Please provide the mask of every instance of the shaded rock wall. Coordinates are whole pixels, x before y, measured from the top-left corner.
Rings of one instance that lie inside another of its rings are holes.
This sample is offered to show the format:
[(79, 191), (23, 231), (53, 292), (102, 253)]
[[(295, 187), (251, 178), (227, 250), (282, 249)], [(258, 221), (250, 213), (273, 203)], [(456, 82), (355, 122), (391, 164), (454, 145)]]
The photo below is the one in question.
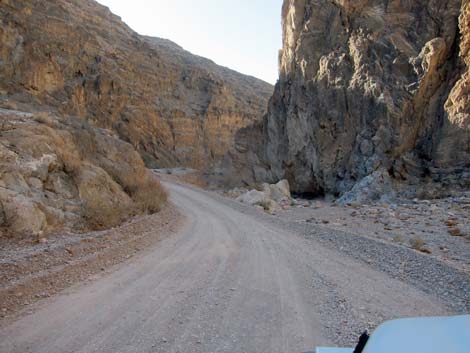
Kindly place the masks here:
[(182, 165), (200, 168), (209, 166), (233, 144), (233, 136), (237, 130), (260, 119), (266, 110), (268, 100), (272, 92), (272, 85), (219, 66), (208, 60), (189, 53), (170, 41), (140, 36), (129, 28), (106, 8), (90, 0), (1, 0), (0, 8), (0, 98), (31, 104), (52, 106), (61, 114), (79, 116), (97, 126), (116, 130), (122, 139), (131, 143), (152, 167)]
[(411, 1), (389, 0), (285, 0), (283, 6), (283, 48), (280, 54), (280, 78), (269, 106), (269, 111), (265, 124), (266, 148), (260, 152), (268, 167), (271, 180), (289, 179), (294, 191), (318, 193), (344, 194), (365, 177), (375, 179), (385, 187), (399, 183), (411, 186), (410, 190), (417, 190), (428, 182), (436, 182), (445, 187), (450, 186), (470, 187), (470, 159), (469, 48), (469, 0), (421, 0)]

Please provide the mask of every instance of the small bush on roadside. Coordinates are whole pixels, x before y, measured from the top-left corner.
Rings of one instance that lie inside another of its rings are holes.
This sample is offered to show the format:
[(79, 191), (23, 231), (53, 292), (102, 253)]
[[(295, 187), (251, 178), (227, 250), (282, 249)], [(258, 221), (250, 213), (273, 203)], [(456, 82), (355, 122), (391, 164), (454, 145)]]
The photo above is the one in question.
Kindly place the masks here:
[(152, 214), (160, 211), (163, 205), (167, 200), (167, 195), (160, 183), (152, 173), (146, 170), (143, 171), (145, 172), (135, 173), (130, 172), (126, 173), (121, 172), (118, 178), (114, 178), (121, 186), (126, 193), (132, 198), (137, 207), (137, 213), (143, 213)]
[(132, 198), (140, 212), (144, 213), (151, 214), (159, 212), (162, 208), (163, 204), (167, 201), (167, 194), (163, 189), (159, 181), (149, 175), (148, 179), (141, 183), (131, 194)]
[(424, 240), (419, 237), (419, 236), (415, 236), (411, 238), (409, 242), (411, 247), (416, 250), (421, 251), (425, 244)]
[(131, 216), (131, 211), (128, 206), (124, 206), (119, 204), (107, 202), (97, 195), (88, 198), (84, 203), (82, 207), (82, 215), (88, 227), (92, 230), (102, 230), (111, 228), (119, 225)]
[(398, 234), (394, 236), (392, 240), (395, 243), (403, 243), (404, 241), (404, 237), (402, 235)]
[(88, 197), (84, 203), (82, 209), (82, 214), (88, 227), (93, 230), (103, 230), (117, 226), (131, 217), (140, 214), (153, 214), (159, 212), (167, 200), (167, 195), (158, 180), (151, 175), (133, 185), (131, 189), (130, 195), (133, 201), (133, 205), (122, 205), (115, 203), (111, 203), (101, 199), (99, 195)]

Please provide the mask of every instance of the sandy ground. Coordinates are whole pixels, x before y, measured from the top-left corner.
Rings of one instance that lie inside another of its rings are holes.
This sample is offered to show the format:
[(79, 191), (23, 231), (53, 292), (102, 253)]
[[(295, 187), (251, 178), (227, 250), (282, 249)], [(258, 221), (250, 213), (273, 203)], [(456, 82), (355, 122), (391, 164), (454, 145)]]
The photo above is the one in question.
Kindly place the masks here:
[[(13, 322), (3, 325), (0, 330), (0, 352), (166, 352), (288, 353), (312, 350), (314, 346), (336, 343), (351, 344), (364, 328), (373, 328), (383, 320), (405, 316), (450, 314), (451, 310), (436, 298), (397, 278), (393, 278), (362, 261), (303, 236), (254, 209), (240, 206), (210, 193), (190, 187), (166, 182), (172, 201), (185, 217), (182, 227), (142, 254), (114, 267), (95, 280), (75, 286), (54, 297), (43, 299), (31, 307), (31, 312)], [(318, 235), (324, 230), (317, 227)], [(158, 231), (155, 226), (149, 232)]]
[(128, 260), (176, 231), (183, 220), (181, 215), (173, 205), (167, 205), (164, 210), (157, 214), (143, 217), (138, 217), (120, 227), (105, 231), (80, 234), (58, 234), (54, 236), (50, 236), (47, 243), (39, 244), (34, 240), (24, 239), (20, 242), (5, 238), (0, 238), (0, 326), (6, 322), (10, 322), (17, 317), (31, 312), (30, 305), (42, 299), (50, 297), (64, 289), (84, 280), (96, 280), (108, 269), (114, 265)]

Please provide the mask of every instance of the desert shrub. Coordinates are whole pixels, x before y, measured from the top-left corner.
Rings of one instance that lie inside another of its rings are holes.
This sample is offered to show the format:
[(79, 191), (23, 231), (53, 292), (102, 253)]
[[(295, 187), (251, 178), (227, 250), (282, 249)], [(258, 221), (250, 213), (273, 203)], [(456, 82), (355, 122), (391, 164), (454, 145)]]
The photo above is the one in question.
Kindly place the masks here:
[(54, 120), (49, 113), (45, 112), (38, 112), (33, 115), (33, 120), (41, 124), (43, 124), (50, 127), (54, 127), (55, 126), (55, 122)]
[(68, 148), (64, 146), (64, 148), (58, 149), (57, 153), (58, 157), (62, 162), (64, 167), (64, 171), (68, 174), (72, 176), (76, 175), (79, 171), (83, 164), (80, 154), (76, 151), (72, 149)]
[(76, 129), (78, 130), (73, 131), (73, 138), (81, 155), (85, 158), (92, 158), (96, 157), (97, 153), (98, 153), (96, 139), (94, 131), (89, 127), (88, 123), (84, 122), (81, 129)]
[(423, 247), (425, 244), (424, 240), (422, 239), (418, 236), (413, 236), (409, 241), (411, 247), (416, 250), (420, 251)]
[(403, 243), (404, 241), (404, 237), (402, 235), (398, 234), (394, 236), (392, 240), (395, 243)]
[(9, 131), (14, 129), (14, 125), (10, 123), (5, 121), (1, 121), (0, 124), (0, 132), (4, 132)]
[(179, 179), (184, 182), (190, 184), (194, 185), (198, 187), (204, 188), (208, 187), (208, 183), (207, 182), (204, 178), (203, 174), (199, 172), (193, 172), (186, 174), (182, 175)]
[(8, 110), (18, 110), (18, 106), (16, 102), (12, 101), (4, 101), (6, 102), (2, 102), (1, 107)]
[(123, 168), (119, 169), (113, 168), (104, 168), (116, 183), (117, 182), (128, 195), (131, 196), (136, 193), (139, 188), (144, 184), (149, 176), (147, 170), (143, 168), (137, 171), (133, 168)]
[(167, 195), (159, 181), (149, 174), (144, 180), (139, 180), (137, 184), (132, 184), (130, 195), (133, 201), (132, 205), (124, 205), (117, 203), (112, 203), (101, 198), (100, 195), (90, 195), (84, 202), (82, 209), (82, 215), (88, 227), (93, 230), (103, 230), (117, 226), (131, 217), (140, 214), (151, 214), (159, 212), (162, 208), (167, 199)]
[(141, 213), (152, 214), (160, 211), (167, 199), (167, 195), (160, 183), (153, 174), (144, 168), (135, 170), (134, 168), (124, 168), (118, 171), (115, 170), (111, 171), (108, 167), (108, 170), (113, 178), (132, 199), (136, 206), (136, 213)]
[(130, 196), (131, 196), (137, 207), (140, 212), (150, 214), (156, 213), (160, 211), (163, 205), (167, 200), (167, 195), (165, 191), (158, 180), (151, 176), (148, 176), (145, 181), (141, 182), (137, 187), (134, 187), (133, 191)]
[(108, 202), (99, 197), (101, 195), (95, 195), (87, 198), (82, 207), (82, 215), (88, 227), (92, 230), (102, 230), (111, 228), (119, 225), (131, 216), (131, 211), (127, 205), (122, 205), (118, 203), (114, 203)]
[(78, 173), (81, 168), (83, 164), (83, 159), (79, 151), (76, 143), (72, 140), (72, 135), (65, 131), (60, 129), (56, 129), (54, 130), (50, 129), (51, 142), (54, 145), (55, 153), (59, 161), (62, 162), (64, 171), (68, 174), (73, 177)]

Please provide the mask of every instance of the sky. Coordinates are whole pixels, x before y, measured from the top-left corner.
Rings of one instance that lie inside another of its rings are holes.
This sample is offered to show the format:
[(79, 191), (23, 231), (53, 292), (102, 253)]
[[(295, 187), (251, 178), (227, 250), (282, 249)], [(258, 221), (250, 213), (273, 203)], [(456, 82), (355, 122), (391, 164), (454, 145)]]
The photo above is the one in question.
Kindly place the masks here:
[(97, 0), (102, 4), (108, 7), (134, 30), (140, 34), (170, 39), (192, 53), (209, 58), (218, 64), (261, 79), (273, 84), (278, 80), (278, 52), (282, 45), (281, 26), (281, 12), (282, 0), (124, 0)]

